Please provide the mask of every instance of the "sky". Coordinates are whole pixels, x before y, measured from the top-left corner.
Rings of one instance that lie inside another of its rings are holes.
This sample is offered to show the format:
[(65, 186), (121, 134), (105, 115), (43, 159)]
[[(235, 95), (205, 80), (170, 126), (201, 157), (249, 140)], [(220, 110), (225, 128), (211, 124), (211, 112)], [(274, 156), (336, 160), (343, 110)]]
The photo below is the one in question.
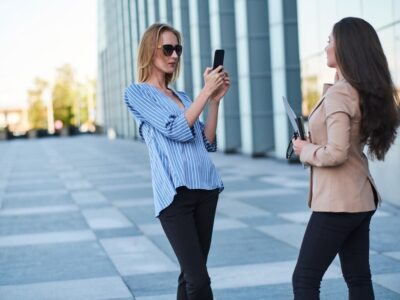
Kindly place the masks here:
[(32, 87), (34, 78), (39, 77), (53, 82), (56, 75), (56, 69), (65, 64), (71, 64), (80, 80), (96, 78), (97, 60), (97, 22), (96, 17), (97, 13), (96, 0), (0, 0), (0, 107), (20, 107), (27, 106), (27, 90)]

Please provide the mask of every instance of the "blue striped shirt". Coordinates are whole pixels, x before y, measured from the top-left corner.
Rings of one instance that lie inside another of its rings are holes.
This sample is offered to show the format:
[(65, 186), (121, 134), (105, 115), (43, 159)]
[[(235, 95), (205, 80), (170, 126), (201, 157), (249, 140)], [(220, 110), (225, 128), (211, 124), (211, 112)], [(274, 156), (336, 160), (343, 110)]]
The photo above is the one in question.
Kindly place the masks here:
[[(201, 189), (210, 190), (219, 188), (220, 192), (224, 189), (221, 179), (212, 161), (207, 152), (215, 152), (217, 148), (216, 140), (210, 144), (204, 133), (204, 124), (197, 120), (190, 129), (183, 111), (172, 99), (150, 84), (141, 83), (131, 85), (125, 89), (125, 101), (139, 126), (139, 133), (147, 145), (149, 152), (152, 176), (152, 181), (156, 218), (164, 208), (172, 203), (178, 187), (184, 186), (190, 189)], [(183, 92), (173, 91), (187, 109), (192, 103), (191, 99)]]

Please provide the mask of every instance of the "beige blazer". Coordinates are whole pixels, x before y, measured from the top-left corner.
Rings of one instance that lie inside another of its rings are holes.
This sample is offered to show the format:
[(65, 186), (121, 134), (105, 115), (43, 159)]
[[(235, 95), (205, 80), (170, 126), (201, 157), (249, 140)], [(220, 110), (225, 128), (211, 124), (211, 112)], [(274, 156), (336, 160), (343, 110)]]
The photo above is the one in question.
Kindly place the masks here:
[(328, 89), (309, 116), (309, 130), (312, 143), (304, 146), (299, 157), (302, 162), (311, 166), (309, 198), (309, 205), (313, 211), (326, 212), (364, 212), (376, 209), (372, 185), (377, 193), (378, 201), (381, 201), (380, 197), (368, 168), (368, 161), (366, 156), (363, 152), (364, 145), (360, 143), (360, 133), (361, 115), (358, 92), (345, 80), (340, 80)]

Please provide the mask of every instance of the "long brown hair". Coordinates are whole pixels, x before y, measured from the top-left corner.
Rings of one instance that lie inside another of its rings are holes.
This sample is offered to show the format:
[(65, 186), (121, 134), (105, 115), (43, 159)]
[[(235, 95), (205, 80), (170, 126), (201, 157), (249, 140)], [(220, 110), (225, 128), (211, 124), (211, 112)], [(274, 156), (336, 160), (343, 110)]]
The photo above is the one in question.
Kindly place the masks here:
[[(161, 38), (162, 32), (169, 31), (174, 33), (177, 38), (179, 44), (183, 43), (182, 42), (181, 34), (176, 29), (171, 26), (167, 24), (159, 23), (155, 23), (147, 28), (142, 37), (139, 46), (137, 60), (137, 70), (138, 82), (145, 82), (149, 77), (151, 73), (152, 63), (152, 59), (154, 55)], [(174, 82), (179, 75), (180, 67), (180, 59), (179, 59), (175, 70), (173, 73), (165, 75), (165, 80), (167, 87), (170, 82)]]
[(379, 160), (384, 160), (386, 154), (396, 137), (397, 133), (397, 128), (400, 122), (399, 109), (399, 96), (392, 81), (388, 66), (387, 60), (376, 32), (372, 26), (363, 19), (352, 17), (347, 17), (336, 23), (333, 28), (333, 36), (335, 40), (336, 46), (335, 52), (338, 65), (345, 79), (358, 91), (360, 98), (360, 106), (362, 115), (361, 128), (361, 142), (367, 144), (370, 156), (375, 157)]

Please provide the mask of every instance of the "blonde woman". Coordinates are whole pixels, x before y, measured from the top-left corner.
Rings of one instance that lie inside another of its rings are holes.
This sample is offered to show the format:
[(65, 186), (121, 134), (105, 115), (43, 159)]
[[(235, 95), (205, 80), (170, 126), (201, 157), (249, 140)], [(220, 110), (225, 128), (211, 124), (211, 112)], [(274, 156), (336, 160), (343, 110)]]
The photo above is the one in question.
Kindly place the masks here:
[[(155, 209), (155, 213), (158, 218), (179, 262), (181, 270), (178, 280), (177, 299), (205, 300), (214, 299), (206, 264), (211, 242), (215, 213), (219, 194), (223, 189), (223, 184), (219, 175), (207, 152), (216, 151), (216, 131), (218, 112), (220, 101), (230, 87), (229, 75), (220, 66), (214, 70), (207, 68), (204, 73), (204, 85), (194, 102), (183, 91), (176, 91), (169, 86), (178, 76), (183, 49), (181, 34), (169, 25), (156, 23), (150, 26), (144, 33), (139, 46), (138, 57), (138, 83), (130, 85), (125, 92), (125, 101), (139, 126), (139, 133), (148, 146), (151, 166)], [(207, 104), (209, 108), (207, 120), (204, 125), (198, 118)]]

